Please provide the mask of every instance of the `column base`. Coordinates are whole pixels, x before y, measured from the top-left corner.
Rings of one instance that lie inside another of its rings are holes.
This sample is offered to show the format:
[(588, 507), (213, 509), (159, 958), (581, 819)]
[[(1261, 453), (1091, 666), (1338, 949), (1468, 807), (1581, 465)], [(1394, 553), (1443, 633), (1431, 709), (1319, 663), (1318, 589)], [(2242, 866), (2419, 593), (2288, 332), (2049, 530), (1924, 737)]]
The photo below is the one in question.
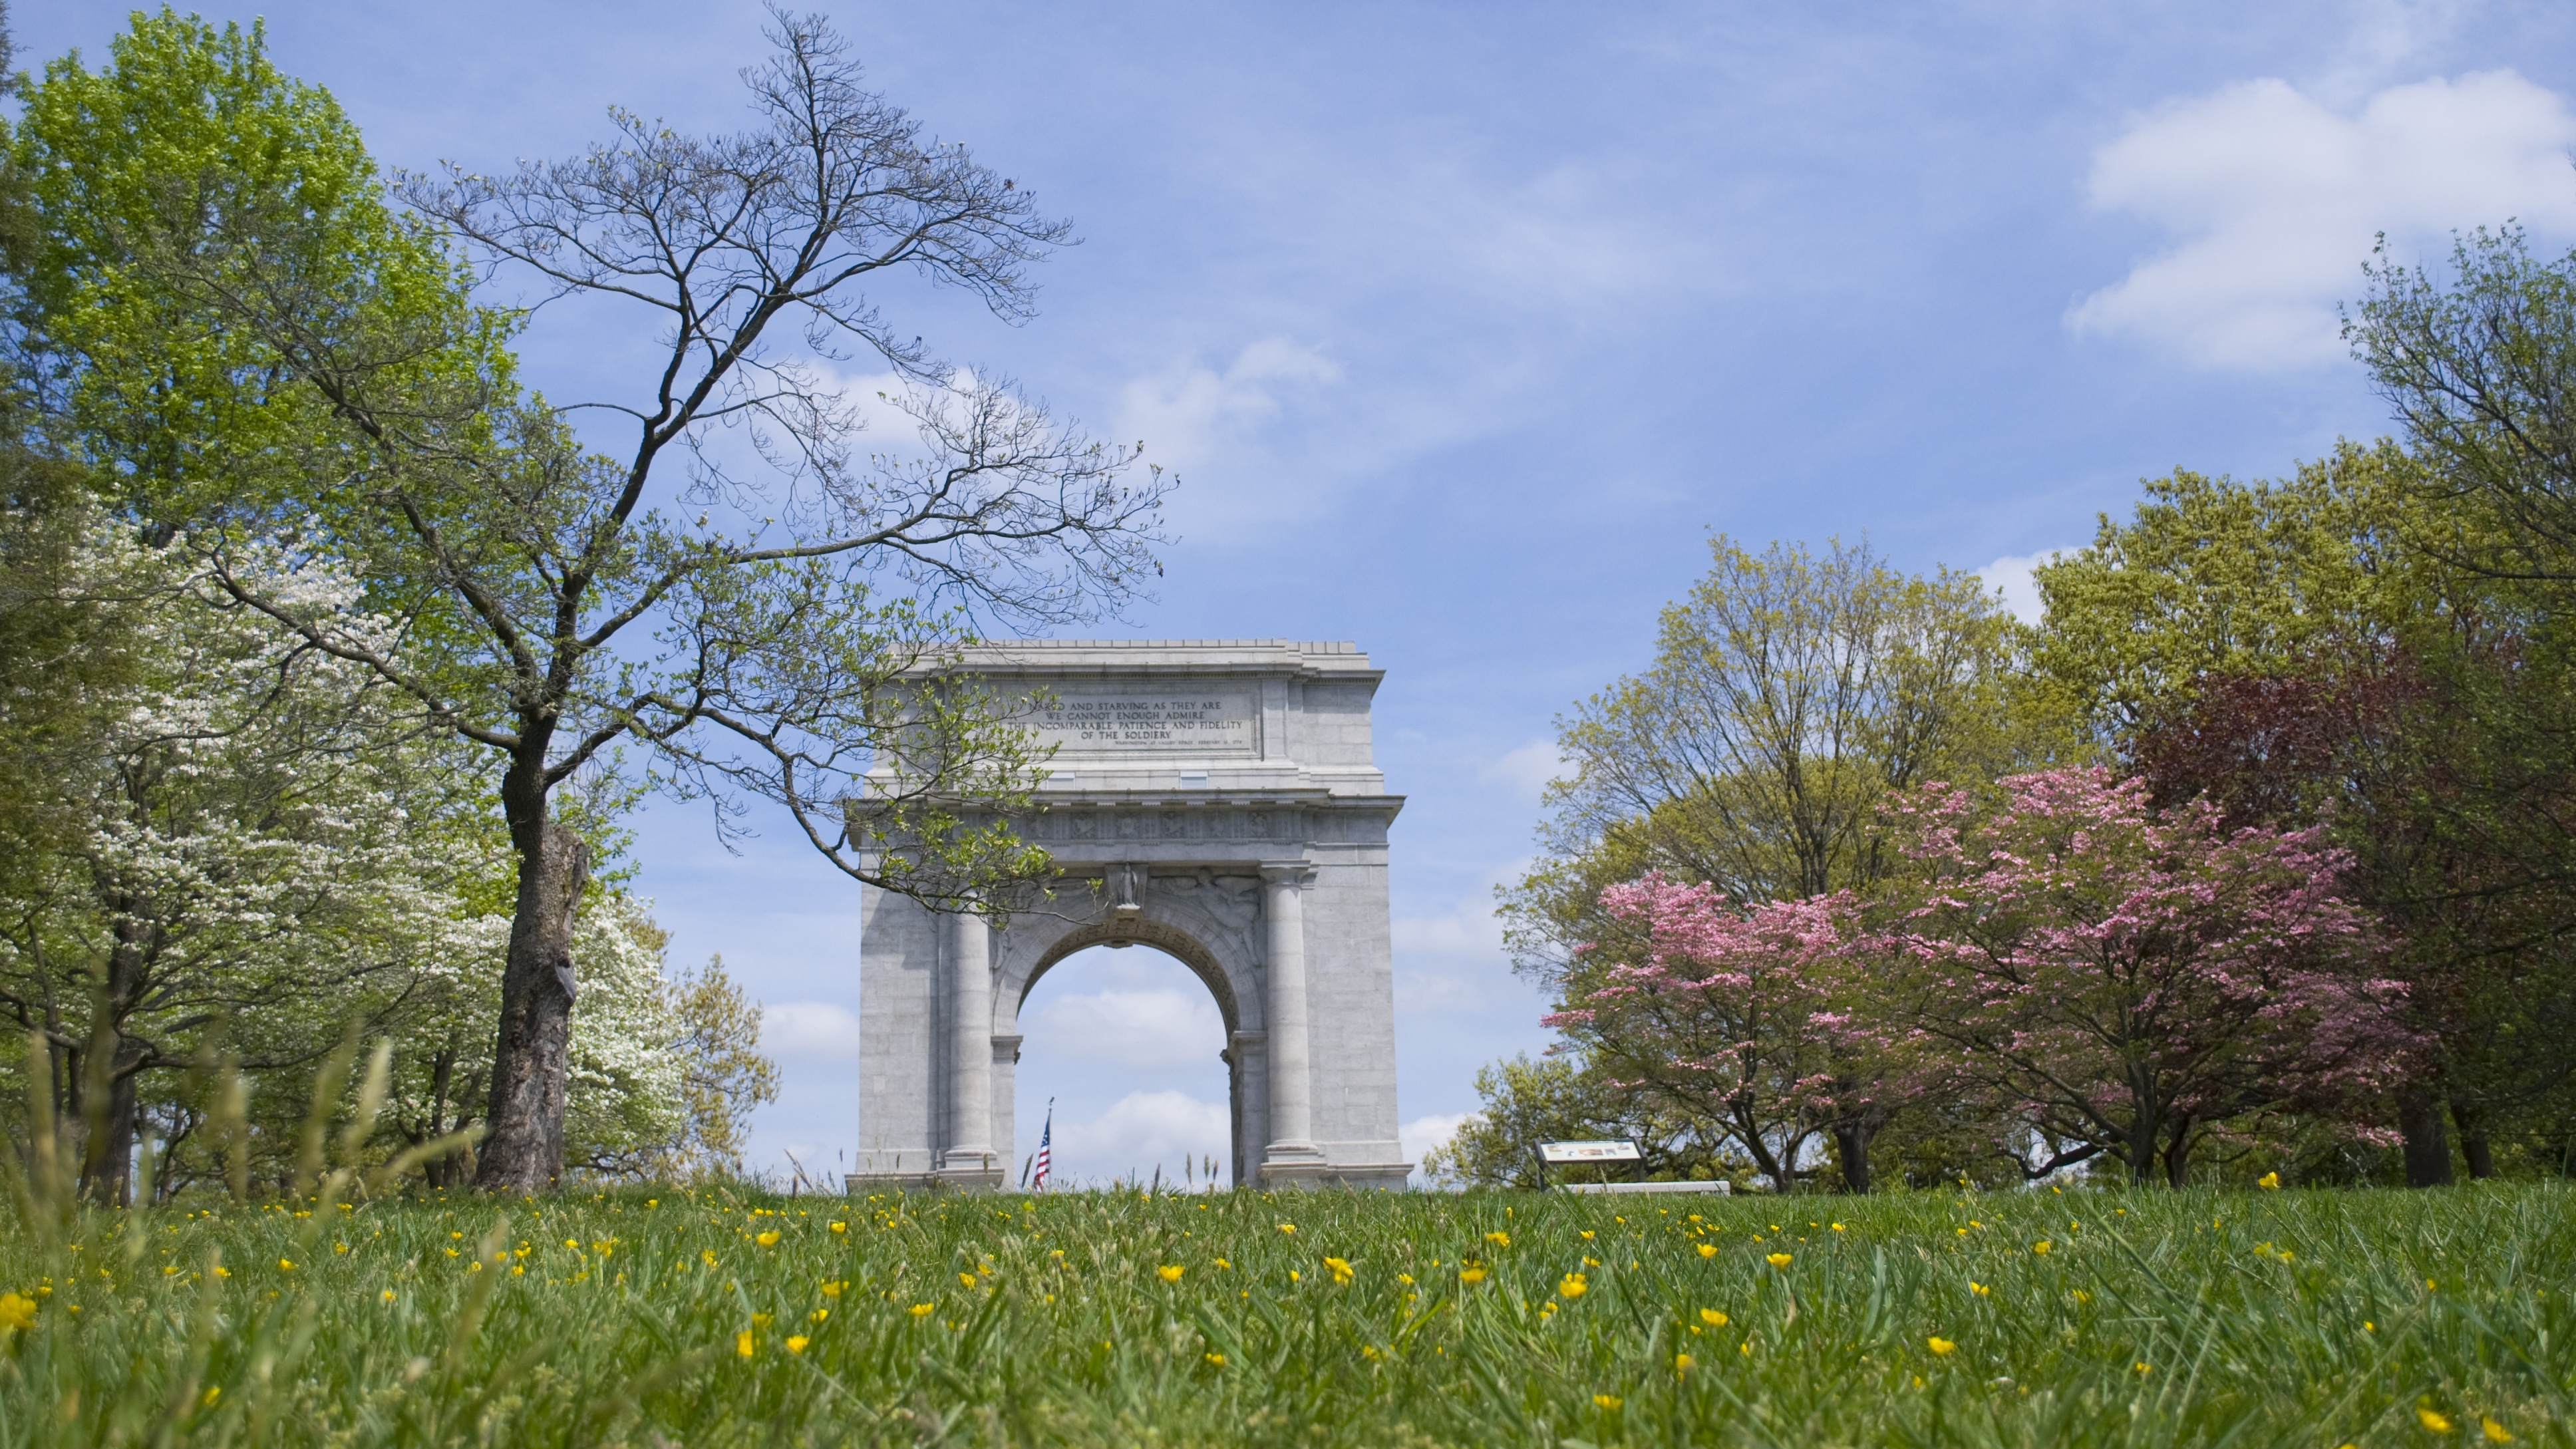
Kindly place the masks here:
[(843, 1174), (846, 1195), (857, 1197), (886, 1193), (925, 1192), (934, 1186), (935, 1176), (928, 1171), (912, 1172), (891, 1171)]
[(1266, 1159), (1260, 1166), (1261, 1185), (1267, 1188), (1292, 1189), (1336, 1188), (1399, 1191), (1408, 1190), (1413, 1163), (1332, 1163), (1319, 1156), (1313, 1159)]
[(943, 1169), (934, 1175), (933, 1186), (944, 1189), (985, 1192), (998, 1191), (1006, 1185), (1004, 1171), (998, 1167), (978, 1168)]
[(1006, 1184), (1006, 1172), (993, 1153), (983, 1150), (953, 1150), (945, 1153), (941, 1167), (932, 1175), (937, 1185), (957, 1189), (989, 1191), (998, 1189)]

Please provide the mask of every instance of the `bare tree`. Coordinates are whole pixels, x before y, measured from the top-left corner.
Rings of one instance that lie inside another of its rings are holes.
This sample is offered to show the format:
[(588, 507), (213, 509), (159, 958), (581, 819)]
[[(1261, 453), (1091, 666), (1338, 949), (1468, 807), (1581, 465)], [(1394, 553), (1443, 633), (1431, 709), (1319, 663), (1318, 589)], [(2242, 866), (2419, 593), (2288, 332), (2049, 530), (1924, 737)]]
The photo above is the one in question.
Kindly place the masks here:
[[(662, 782), (736, 809), (746, 793), (785, 805), (814, 846), (851, 876), (952, 909), (1035, 871), (1044, 856), (986, 822), (978, 802), (1024, 800), (1032, 752), (1006, 701), (919, 686), (923, 671), (979, 627), (1060, 624), (1114, 610), (1155, 566), (1163, 475), (1129, 481), (1137, 451), (1089, 442), (1003, 383), (952, 371), (881, 315), (869, 288), (895, 274), (966, 288), (1007, 321), (1032, 313), (1027, 266), (1069, 237), (1024, 191), (866, 89), (844, 43), (821, 19), (774, 12), (776, 56), (745, 75), (758, 123), (738, 136), (686, 137), (618, 111), (615, 143), (494, 179), (457, 170), (403, 181), (400, 196), (495, 276), (539, 279), (545, 296), (629, 304), (658, 320), (659, 352), (641, 400), (586, 404), (623, 419), (632, 444), (614, 458), (581, 451), (561, 409), (520, 394), (498, 345), (509, 316), (350, 306), (344, 279), (264, 270), (253, 245), (166, 262), (209, 300), (253, 327), (352, 431), (341, 472), (285, 510), (314, 546), (352, 554), (375, 586), (372, 602), (408, 625), (398, 647), (377, 647), (214, 559), (236, 595), (326, 651), (376, 670), (436, 721), (497, 754), (500, 797), (520, 870), (479, 1186), (542, 1191), (561, 1174), (567, 1028), (577, 989), (567, 924), (587, 880), (587, 849), (553, 808), (554, 791), (631, 743), (652, 753)], [(921, 449), (911, 460), (862, 450), (862, 418), (827, 369), (852, 355), (877, 357), (897, 373)], [(896, 761), (859, 812), (848, 805), (871, 761)], [(235, 528), (276, 531), (276, 511)]]

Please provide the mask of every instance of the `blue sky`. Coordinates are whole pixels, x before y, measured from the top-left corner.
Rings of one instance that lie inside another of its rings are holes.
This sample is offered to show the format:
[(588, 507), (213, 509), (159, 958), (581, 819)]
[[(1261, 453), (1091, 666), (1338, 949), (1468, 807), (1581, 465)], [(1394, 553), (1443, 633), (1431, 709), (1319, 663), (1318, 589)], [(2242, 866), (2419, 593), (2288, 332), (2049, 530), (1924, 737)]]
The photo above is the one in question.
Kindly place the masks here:
[[(2576, 7), (2542, 4), (1407, 5), (840, 5), (832, 11), (890, 97), (1075, 220), (1082, 243), (1043, 267), (1040, 316), (1005, 328), (953, 293), (891, 292), (883, 300), (955, 360), (1002, 373), (1181, 474), (1160, 596), (1108, 634), (1356, 639), (1388, 673), (1376, 707), (1380, 764), (1408, 802), (1393, 855), (1402, 1111), (1420, 1140), (1472, 1107), (1476, 1065), (1544, 1042), (1537, 995), (1509, 975), (1490, 914), (1491, 889), (1525, 861), (1557, 712), (1647, 659), (1657, 610), (1703, 571), (1712, 530), (1753, 542), (1866, 535), (1904, 566), (1979, 569), (2012, 590), (2015, 561), (2089, 538), (2097, 511), (2127, 509), (2138, 479), (2177, 467), (2260, 477), (2387, 425), (2333, 329), (2379, 231), (2401, 258), (2439, 257), (2449, 229), (2519, 219), (2548, 246), (2576, 241)], [(697, 130), (740, 124), (738, 69), (763, 55), (759, 9), (738, 3), (270, 5), (264, 9), (280, 64), (335, 91), (388, 165), (501, 167), (601, 139), (611, 103)], [(758, 1160), (824, 1166), (854, 1139), (855, 890), (777, 829), (726, 855), (698, 812), (660, 806), (644, 819), (641, 877), (684, 960), (717, 951), (766, 1004), (787, 1090), (756, 1127)], [(1028, 1152), (1046, 1097), (1059, 1097), (1059, 1164), (1097, 1177), (1224, 1152), (1219, 1027), (1203, 992), (1176, 966), (1138, 950), (1068, 962), (1030, 1002), (1019, 1115)], [(633, 392), (633, 341), (590, 313), (565, 313), (529, 337), (529, 371), (557, 399)], [(22, 62), (104, 45), (125, 7), (58, 0), (17, 13)]]

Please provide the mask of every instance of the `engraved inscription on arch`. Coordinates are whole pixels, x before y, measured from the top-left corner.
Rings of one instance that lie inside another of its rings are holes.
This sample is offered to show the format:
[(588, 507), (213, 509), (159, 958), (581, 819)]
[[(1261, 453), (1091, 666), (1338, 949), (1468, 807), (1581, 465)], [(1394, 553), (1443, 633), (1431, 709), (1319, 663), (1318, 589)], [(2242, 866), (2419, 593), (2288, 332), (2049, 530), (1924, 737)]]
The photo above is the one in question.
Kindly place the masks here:
[(1030, 719), (1040, 745), (1056, 745), (1059, 756), (1113, 754), (1248, 755), (1257, 747), (1254, 699), (1249, 693), (1211, 690), (1187, 695), (1067, 695), (1044, 702)]

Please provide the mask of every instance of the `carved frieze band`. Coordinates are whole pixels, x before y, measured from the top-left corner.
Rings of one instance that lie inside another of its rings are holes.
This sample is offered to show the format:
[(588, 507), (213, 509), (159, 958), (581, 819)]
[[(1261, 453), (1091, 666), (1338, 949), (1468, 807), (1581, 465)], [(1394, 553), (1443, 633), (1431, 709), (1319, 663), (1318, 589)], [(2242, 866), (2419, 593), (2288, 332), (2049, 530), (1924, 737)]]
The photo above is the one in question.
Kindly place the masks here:
[(1022, 838), (1038, 843), (1107, 841), (1130, 842), (1241, 841), (1295, 840), (1368, 842), (1383, 841), (1388, 818), (1382, 812), (1272, 808), (1058, 808), (1016, 818), (1011, 822)]

